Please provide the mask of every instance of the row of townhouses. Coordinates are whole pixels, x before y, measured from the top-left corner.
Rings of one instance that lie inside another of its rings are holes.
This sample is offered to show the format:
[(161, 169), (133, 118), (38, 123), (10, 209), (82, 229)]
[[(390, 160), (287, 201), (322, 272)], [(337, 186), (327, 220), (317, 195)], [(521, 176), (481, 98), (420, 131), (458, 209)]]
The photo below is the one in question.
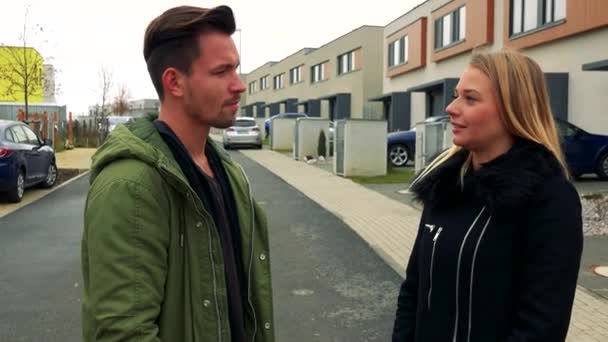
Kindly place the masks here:
[(536, 60), (545, 72), (554, 114), (592, 132), (608, 133), (608, 73), (598, 71), (608, 71), (608, 0), (428, 0), (383, 27), (362, 26), (317, 48), (304, 48), (277, 62), (268, 62), (243, 76), (248, 91), (242, 102), (241, 114), (245, 116), (268, 117), (281, 112), (304, 112), (311, 116), (323, 117), (331, 119), (356, 118), (387, 120), (389, 131), (408, 129), (427, 117), (441, 114), (449, 103), (460, 74), (475, 51), (495, 51), (506, 48), (519, 50)]

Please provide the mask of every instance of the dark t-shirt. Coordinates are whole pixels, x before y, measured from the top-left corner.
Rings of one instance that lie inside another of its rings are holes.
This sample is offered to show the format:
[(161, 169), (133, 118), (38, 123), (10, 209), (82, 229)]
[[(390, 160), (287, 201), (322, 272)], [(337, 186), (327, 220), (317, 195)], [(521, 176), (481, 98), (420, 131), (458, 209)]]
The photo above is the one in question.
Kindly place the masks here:
[(223, 251), (228, 294), (232, 339), (233, 342), (245, 342), (244, 327), (244, 319), (243, 314), (245, 299), (243, 295), (245, 291), (241, 291), (241, 285), (244, 278), (240, 260), (240, 253), (236, 255), (235, 251), (240, 249), (235, 246), (236, 240), (232, 235), (236, 234), (231, 227), (226, 204), (226, 199), (223, 193), (221, 185), (217, 180), (218, 172), (214, 169), (215, 178), (211, 178), (201, 171), (200, 174), (206, 178), (211, 190), (209, 199), (214, 202), (215, 210), (214, 220), (219, 232)]

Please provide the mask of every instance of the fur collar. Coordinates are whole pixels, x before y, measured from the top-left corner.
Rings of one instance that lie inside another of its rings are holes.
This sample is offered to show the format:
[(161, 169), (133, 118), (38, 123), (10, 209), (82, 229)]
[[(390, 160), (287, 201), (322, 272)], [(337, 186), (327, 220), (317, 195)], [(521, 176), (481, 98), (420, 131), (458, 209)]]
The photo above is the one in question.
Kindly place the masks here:
[(510, 214), (514, 213), (519, 209), (524, 208), (540, 185), (549, 178), (558, 177), (564, 177), (560, 163), (548, 149), (541, 145), (524, 139), (517, 139), (513, 146), (508, 152), (485, 164), (477, 171), (469, 171), (461, 182), (460, 169), (470, 153), (462, 149), (429, 174), (414, 184), (411, 189), (415, 193), (416, 197), (426, 205), (437, 206), (473, 198), (488, 206), (495, 215)]

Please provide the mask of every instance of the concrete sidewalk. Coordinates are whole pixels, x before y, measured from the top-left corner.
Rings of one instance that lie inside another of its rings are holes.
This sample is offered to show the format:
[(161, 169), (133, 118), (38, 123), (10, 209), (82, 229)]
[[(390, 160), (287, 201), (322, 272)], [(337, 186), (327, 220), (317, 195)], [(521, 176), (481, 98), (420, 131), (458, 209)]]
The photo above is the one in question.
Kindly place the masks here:
[(60, 169), (76, 169), (85, 170), (91, 168), (91, 159), (92, 155), (97, 151), (93, 148), (77, 148), (72, 150), (68, 150), (56, 153), (56, 157), (57, 167)]
[[(266, 150), (241, 150), (242, 153), (277, 175), (292, 186), (345, 222), (364, 240), (396, 271), (402, 276), (415, 239), (417, 228), (421, 213), (416, 209), (391, 199), (346, 179), (305, 163), (295, 161), (281, 154)], [(579, 286), (577, 289), (573, 314), (567, 342), (584, 342), (588, 341), (603, 342), (608, 341), (608, 302)]]

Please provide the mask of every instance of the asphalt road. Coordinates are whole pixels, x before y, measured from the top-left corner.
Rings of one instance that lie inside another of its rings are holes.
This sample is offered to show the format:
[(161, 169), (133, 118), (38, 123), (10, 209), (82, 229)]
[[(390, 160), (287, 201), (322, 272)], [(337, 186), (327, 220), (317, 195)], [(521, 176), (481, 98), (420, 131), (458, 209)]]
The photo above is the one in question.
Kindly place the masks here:
[(0, 219), (0, 341), (80, 341), (80, 278), (80, 241), (82, 234), (82, 216), (88, 181), (86, 176), (17, 211)]
[(308, 342), (319, 341), (389, 341), (393, 323), (400, 278), (376, 253), (339, 219), (319, 206), (279, 178), (237, 152), (232, 152), (233, 158), (243, 165), (253, 185), (253, 194), (268, 214), (270, 225), (271, 261), (275, 299), (275, 325), (278, 341)]
[[(279, 342), (348, 341), (386, 341), (390, 338), (400, 277), (375, 254), (369, 246), (365, 243), (341, 221), (271, 173), (237, 152), (230, 153), (243, 165), (252, 182), (254, 195), (266, 211), (270, 224), (271, 260), (273, 279), (276, 335)], [(80, 242), (82, 231), (82, 216), (88, 181), (86, 176), (37, 201), (0, 219), (0, 341), (80, 341)]]

